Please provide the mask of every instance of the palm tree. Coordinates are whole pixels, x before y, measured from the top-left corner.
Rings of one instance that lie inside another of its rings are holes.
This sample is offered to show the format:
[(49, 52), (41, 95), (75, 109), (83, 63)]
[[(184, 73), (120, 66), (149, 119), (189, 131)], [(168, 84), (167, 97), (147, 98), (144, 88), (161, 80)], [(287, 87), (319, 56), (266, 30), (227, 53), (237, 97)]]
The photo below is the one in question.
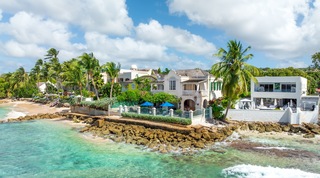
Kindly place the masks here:
[(9, 97), (11, 94), (13, 86), (13, 81), (12, 79), (13, 73), (9, 73), (11, 72), (3, 74), (3, 77), (5, 82), (5, 86), (4, 86), (6, 94), (6, 97)]
[(28, 79), (28, 75), (23, 67), (20, 67), (14, 72), (13, 77), (14, 82), (13, 87), (18, 87), (16, 88), (20, 87), (21, 83), (25, 84), (26, 83)]
[(86, 70), (87, 76), (87, 85), (89, 92), (90, 90), (89, 79), (91, 79), (91, 81), (94, 87), (97, 98), (99, 101), (99, 96), (98, 91), (95, 84), (94, 77), (93, 78), (94, 71), (96, 71), (100, 69), (99, 60), (94, 57), (93, 53), (87, 54), (89, 53), (83, 53), (83, 55), (78, 58), (81, 60), (80, 63)]
[(253, 57), (253, 54), (246, 54), (251, 48), (250, 46), (244, 49), (242, 48), (242, 44), (234, 40), (229, 41), (227, 46), (228, 50), (221, 48), (217, 51), (219, 52), (215, 55), (221, 59), (221, 61), (213, 65), (211, 69), (211, 74), (218, 78), (223, 78), (222, 93), (228, 100), (226, 111), (223, 120), (225, 120), (232, 103), (236, 101), (243, 92), (247, 92), (248, 88), (247, 80), (248, 82), (251, 79), (256, 80), (254, 76), (257, 76), (259, 73), (259, 69), (253, 66), (246, 63), (246, 62)]
[(62, 75), (64, 77), (65, 81), (64, 83), (68, 86), (73, 85), (71, 86), (76, 85), (79, 87), (81, 97), (82, 99), (82, 90), (84, 83), (84, 79), (83, 74), (85, 73), (85, 69), (80, 65), (78, 60), (76, 59), (71, 59), (73, 60), (64, 63), (64, 71)]
[(45, 62), (44, 61), (42, 68), (41, 67), (41, 72), (40, 76), (46, 83), (49, 79), (49, 75), (50, 77), (49, 73), (50, 67), (49, 63)]
[(49, 59), (49, 61), (48, 63), (50, 67), (49, 70), (49, 76), (55, 79), (58, 88), (61, 88), (61, 82), (60, 75), (62, 71), (61, 70), (61, 65), (58, 57), (59, 51), (54, 48), (50, 48), (47, 52), (45, 59), (45, 60)]
[(120, 68), (121, 70), (121, 65), (119, 62), (117, 66), (114, 62), (108, 62), (102, 66), (104, 71), (107, 73), (111, 80), (110, 98), (110, 99), (112, 98), (112, 94), (115, 81), (115, 79), (119, 76)]
[(31, 74), (29, 75), (34, 75), (35, 77), (35, 79), (37, 83), (38, 86), (39, 84), (40, 80), (41, 68), (42, 64), (43, 66), (43, 61), (42, 59), (38, 59), (34, 67), (34, 68), (31, 69)]

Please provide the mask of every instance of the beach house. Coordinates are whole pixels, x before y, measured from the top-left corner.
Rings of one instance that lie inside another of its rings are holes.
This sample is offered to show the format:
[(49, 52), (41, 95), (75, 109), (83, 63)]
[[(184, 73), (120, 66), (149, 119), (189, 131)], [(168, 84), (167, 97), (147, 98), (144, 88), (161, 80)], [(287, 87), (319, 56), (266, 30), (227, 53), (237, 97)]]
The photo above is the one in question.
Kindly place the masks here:
[(271, 77), (267, 76), (265, 77), (256, 77), (258, 82), (256, 84), (252, 79), (251, 84), (251, 99), (255, 104), (255, 108), (259, 108), (263, 109), (281, 107), (287, 107), (289, 106), (294, 108), (302, 106), (302, 98), (307, 95), (307, 79), (303, 77), (295, 76)]
[[(116, 82), (120, 83), (122, 87), (122, 91), (127, 91), (129, 84), (134, 90), (135, 86), (133, 79), (140, 77), (146, 76), (150, 76), (153, 74), (154, 70), (152, 69), (140, 69), (135, 65), (131, 65), (131, 68), (129, 69), (122, 69), (120, 70), (118, 78), (117, 77)], [(107, 74), (107, 73), (103, 72), (105, 73), (101, 73), (103, 78), (104, 83), (106, 83), (110, 80)]]
[(282, 76), (280, 77), (256, 77), (257, 82), (251, 81), (251, 99), (243, 99), (239, 101), (239, 107), (236, 108), (229, 111), (228, 118), (232, 120), (251, 121), (274, 122), (278, 122), (295, 124), (308, 123), (317, 123), (319, 115), (319, 95), (307, 95), (307, 79), (299, 76)]
[(158, 92), (164, 92), (172, 94), (181, 99), (179, 105), (182, 110), (196, 110), (208, 107), (208, 102), (214, 98), (218, 98), (222, 96), (221, 92), (222, 86), (222, 79), (215, 80), (215, 77), (203, 70), (199, 69), (189, 69), (187, 70), (172, 70), (166, 75), (162, 77), (158, 77), (158, 79), (152, 83), (153, 87), (151, 87), (151, 92), (155, 93)]

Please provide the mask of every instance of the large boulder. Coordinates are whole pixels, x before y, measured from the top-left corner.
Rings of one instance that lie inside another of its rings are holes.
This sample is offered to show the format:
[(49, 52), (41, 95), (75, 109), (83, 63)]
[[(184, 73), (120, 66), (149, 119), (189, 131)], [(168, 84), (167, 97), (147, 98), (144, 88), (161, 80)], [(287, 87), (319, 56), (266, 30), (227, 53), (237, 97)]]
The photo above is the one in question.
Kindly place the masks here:
[(104, 123), (104, 119), (99, 119), (94, 122), (94, 126), (96, 126), (100, 128), (103, 127)]
[(205, 146), (204, 142), (200, 141), (195, 141), (194, 143), (193, 141), (193, 146), (196, 148), (201, 148), (201, 149), (205, 148)]
[(287, 132), (291, 131), (290, 130), (290, 126), (288, 125), (281, 125), (282, 131)]
[(316, 136), (312, 133), (308, 133), (302, 136), (305, 138), (314, 138)]
[[(193, 132), (192, 133), (191, 131), (190, 136), (197, 140), (201, 139), (202, 135), (201, 133)], [(179, 140), (179, 138), (182, 138), (180, 137), (176, 138)]]
[(183, 142), (179, 142), (178, 145), (179, 147), (184, 148), (190, 148), (192, 144), (191, 141), (187, 141)]

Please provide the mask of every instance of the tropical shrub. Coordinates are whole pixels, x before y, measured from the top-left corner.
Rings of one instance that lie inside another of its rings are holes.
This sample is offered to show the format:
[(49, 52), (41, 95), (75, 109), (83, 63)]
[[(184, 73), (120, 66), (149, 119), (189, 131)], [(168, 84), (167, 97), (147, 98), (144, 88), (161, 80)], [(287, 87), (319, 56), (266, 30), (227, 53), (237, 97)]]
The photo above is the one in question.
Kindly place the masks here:
[(124, 117), (132, 118), (136, 118), (138, 119), (154, 121), (159, 122), (171, 123), (185, 125), (191, 125), (191, 119), (182, 118), (174, 117), (161, 116), (157, 115), (156, 116), (152, 115), (143, 114), (129, 113), (122, 113), (121, 115)]
[(219, 99), (214, 99), (210, 101), (209, 100), (209, 104), (212, 108), (213, 117), (216, 119), (221, 119), (219, 120), (223, 119), (224, 115), (223, 112), (225, 109), (227, 104), (227, 100), (226, 99), (218, 98)]
[(78, 104), (72, 104), (74, 105), (81, 106), (85, 106), (96, 109), (102, 110), (106, 110), (106, 111), (108, 110), (108, 106), (115, 102), (115, 98), (109, 99), (111, 98), (102, 98), (104, 99), (93, 101), (83, 101)]

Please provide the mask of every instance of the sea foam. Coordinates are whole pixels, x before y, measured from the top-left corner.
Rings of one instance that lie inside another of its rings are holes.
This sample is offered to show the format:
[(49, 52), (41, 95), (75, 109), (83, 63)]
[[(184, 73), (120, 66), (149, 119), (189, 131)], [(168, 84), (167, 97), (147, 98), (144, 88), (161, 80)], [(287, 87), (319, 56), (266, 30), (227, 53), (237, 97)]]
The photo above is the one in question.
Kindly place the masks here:
[(12, 118), (17, 118), (21, 116), (26, 116), (26, 114), (22, 112), (18, 112), (14, 110), (12, 110), (6, 115), (5, 119)]
[(249, 178), (284, 178), (282, 177), (291, 178), (295, 178), (299, 177), (308, 178), (320, 178), (320, 174), (311, 173), (302, 171), (303, 170), (295, 169), (291, 169), (272, 167), (271, 166), (267, 167), (253, 165), (249, 165), (241, 164), (243, 165), (239, 165), (232, 167), (227, 168), (222, 171), (222, 175), (225, 177)]
[(253, 148), (259, 149), (268, 150), (272, 149), (283, 150), (294, 150), (296, 149), (285, 147), (255, 147)]

